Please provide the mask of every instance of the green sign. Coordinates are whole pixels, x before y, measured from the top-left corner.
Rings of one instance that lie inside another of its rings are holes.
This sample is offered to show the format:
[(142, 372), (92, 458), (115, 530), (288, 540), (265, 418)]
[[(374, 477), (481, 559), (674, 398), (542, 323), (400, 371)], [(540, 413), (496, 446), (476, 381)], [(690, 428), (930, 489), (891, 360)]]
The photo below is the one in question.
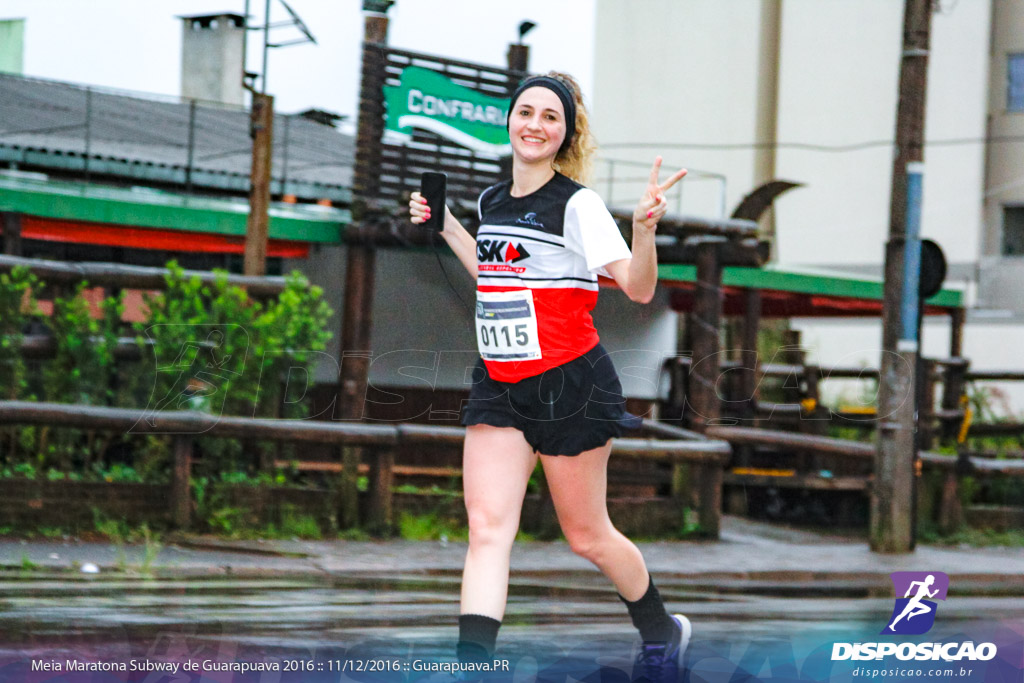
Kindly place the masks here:
[(494, 98), (454, 83), (440, 73), (428, 69), (411, 66), (403, 69), (398, 87), (383, 87), (387, 109), (386, 135), (410, 138), (414, 128), (430, 131), (474, 151), (501, 156), (511, 154), (511, 147), (506, 126), (508, 99)]

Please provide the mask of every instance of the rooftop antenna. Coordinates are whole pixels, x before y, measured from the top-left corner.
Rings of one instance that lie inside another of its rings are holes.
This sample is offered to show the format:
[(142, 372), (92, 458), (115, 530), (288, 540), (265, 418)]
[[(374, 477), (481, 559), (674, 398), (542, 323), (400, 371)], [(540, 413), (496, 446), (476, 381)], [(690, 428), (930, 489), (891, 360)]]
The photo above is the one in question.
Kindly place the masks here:
[[(265, 0), (264, 24), (260, 26), (249, 26), (249, 16), (250, 0), (245, 0), (245, 23), (246, 33), (243, 37), (243, 83), (248, 89), (255, 91), (255, 78), (260, 77), (260, 94), (266, 94), (267, 82), (268, 54), (269, 48), (276, 48), (307, 43), (317, 44), (317, 41), (307, 26), (293, 9), (283, 0), (278, 0), (290, 16), (287, 20), (271, 23), (270, 18), (271, 0)], [(246, 71), (246, 37), (249, 30), (256, 31), (263, 31), (262, 69), (260, 74)], [(301, 33), (302, 37), (281, 42), (271, 42), (269, 36), (271, 28), (294, 27)]]

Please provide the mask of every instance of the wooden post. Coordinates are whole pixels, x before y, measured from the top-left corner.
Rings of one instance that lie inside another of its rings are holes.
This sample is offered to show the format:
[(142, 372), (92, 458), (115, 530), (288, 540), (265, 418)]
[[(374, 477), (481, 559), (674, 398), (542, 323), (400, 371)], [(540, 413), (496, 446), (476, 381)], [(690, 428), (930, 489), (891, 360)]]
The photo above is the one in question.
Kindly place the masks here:
[[(968, 362), (963, 357), (963, 330), (966, 316), (964, 308), (955, 308), (950, 313), (950, 360), (963, 362), (947, 364), (944, 368), (943, 383), (943, 392), (941, 400), (941, 407), (944, 411), (960, 409), (960, 401), (966, 385), (965, 375), (968, 368)], [(943, 444), (947, 444), (956, 440), (960, 426), (958, 422), (944, 419), (940, 421), (940, 439)]]
[(918, 444), (919, 450), (929, 450), (934, 446), (935, 429), (936, 421), (934, 416), (935, 408), (935, 394), (937, 374), (937, 364), (934, 359), (921, 359), (921, 366), (922, 370), (918, 379), (921, 385), (921, 390), (918, 420)]
[(191, 499), (190, 482), (193, 446), (192, 436), (187, 434), (178, 434), (173, 437), (173, 444), (174, 462), (170, 494), (172, 523), (178, 530), (185, 530), (189, 528), (191, 520)]
[(392, 533), (394, 526), (393, 503), (393, 494), (395, 451), (390, 448), (376, 450), (370, 466), (369, 484), (368, 488), (369, 498), (367, 506), (366, 523), (367, 530), (378, 535), (387, 536)]
[(2, 253), (11, 256), (22, 256), (21, 223), (21, 214), (8, 212), (3, 212), (0, 216), (2, 216), (3, 240), (3, 246)]
[(955, 308), (950, 313), (951, 326), (950, 343), (950, 357), (955, 358), (962, 357), (963, 353), (963, 331), (966, 315), (965, 309), (961, 308)]
[[(739, 399), (744, 402), (740, 412), (743, 426), (757, 427), (758, 361), (758, 340), (762, 305), (761, 292), (756, 289), (746, 289), (743, 293), (744, 314), (741, 333)], [(748, 509), (746, 491), (739, 490), (729, 496), (726, 502), (726, 509), (731, 514), (745, 515)], [(752, 446), (741, 445), (734, 448), (734, 466), (748, 467), (752, 461)]]
[(963, 517), (962, 509), (958, 492), (958, 474), (953, 470), (948, 470), (945, 475), (941, 499), (939, 515), (939, 528), (942, 533), (952, 533), (960, 527)]
[[(966, 375), (969, 368), (969, 361), (961, 357), (955, 357), (944, 367), (944, 377), (943, 394), (941, 400), (942, 411), (961, 409), (961, 400), (966, 388)], [(944, 419), (941, 423), (941, 440), (943, 444), (956, 443), (961, 426), (959, 421)]]
[[(693, 359), (690, 375), (688, 403), (692, 406), (692, 427), (702, 433), (710, 426), (716, 423), (720, 415), (720, 404), (717, 392), (717, 385), (720, 375), (719, 362), (721, 349), (719, 332), (723, 305), (723, 294), (721, 289), (722, 267), (718, 246), (725, 240), (717, 237), (702, 237), (696, 239), (697, 251), (696, 291), (692, 321)], [(720, 464), (702, 464), (696, 467), (695, 477), (699, 493), (698, 519), (703, 534), (716, 538), (720, 535), (723, 473)]]
[(266, 256), (269, 231), (269, 211), (271, 175), (274, 97), (252, 91), (252, 108), (250, 116), (250, 134), (253, 140), (251, 175), (250, 210), (247, 223), (244, 258), (244, 275), (264, 275), (266, 268)]
[[(781, 356), (784, 363), (797, 366), (805, 366), (805, 354), (802, 346), (800, 330), (787, 329), (782, 332), (783, 347)], [(783, 388), (784, 402), (790, 404), (800, 404), (804, 396), (805, 377), (801, 375), (794, 375), (795, 384), (790, 385), (789, 378)]]
[[(369, 11), (364, 20), (363, 56), (354, 180), (353, 223), (347, 247), (347, 264), (344, 290), (344, 308), (341, 335), (339, 386), (337, 398), (342, 420), (362, 420), (371, 354), (372, 305), (374, 296), (375, 252), (372, 234), (372, 218), (367, 209), (367, 201), (376, 195), (379, 184), (379, 163), (384, 111), (382, 89), (385, 76), (385, 66), (381, 53), (373, 45), (387, 43), (388, 18), (383, 14), (389, 6), (385, 3), (364, 3), (364, 9)], [(341, 528), (352, 528), (359, 524), (358, 467), (362, 458), (362, 448), (344, 446), (339, 454), (344, 468), (339, 478), (338, 520)]]
[(741, 386), (741, 397), (746, 403), (744, 411), (744, 420), (747, 426), (756, 427), (756, 414), (758, 378), (758, 336), (760, 323), (762, 303), (760, 290), (752, 289), (746, 289), (743, 296), (745, 312), (743, 326), (741, 359), (743, 370), (743, 378)]

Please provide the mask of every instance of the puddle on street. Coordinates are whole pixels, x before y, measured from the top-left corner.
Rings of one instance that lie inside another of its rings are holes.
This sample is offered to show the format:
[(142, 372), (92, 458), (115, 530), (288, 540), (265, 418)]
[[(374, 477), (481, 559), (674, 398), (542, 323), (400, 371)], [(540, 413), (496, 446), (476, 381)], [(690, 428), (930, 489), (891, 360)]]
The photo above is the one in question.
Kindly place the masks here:
[[(460, 584), (458, 572), (277, 578), (141, 578), (37, 572), (0, 578), (0, 663), (36, 655), (56, 658), (193, 657), (299, 657), (330, 660), (361, 655), (450, 658), (456, 633)], [(668, 575), (658, 585), (672, 608), (688, 613), (694, 624), (694, 641), (707, 644), (778, 639), (782, 633), (826, 641), (838, 631), (857, 632), (875, 638), (892, 609), (892, 594), (852, 582), (776, 583), (729, 579), (718, 581)], [(635, 637), (623, 605), (603, 576), (592, 572), (514, 572), (500, 642), (507, 656), (531, 656), (582, 649), (628, 659)], [(1024, 622), (1024, 598), (964, 596), (943, 603), (933, 636), (956, 633), (995, 620)]]

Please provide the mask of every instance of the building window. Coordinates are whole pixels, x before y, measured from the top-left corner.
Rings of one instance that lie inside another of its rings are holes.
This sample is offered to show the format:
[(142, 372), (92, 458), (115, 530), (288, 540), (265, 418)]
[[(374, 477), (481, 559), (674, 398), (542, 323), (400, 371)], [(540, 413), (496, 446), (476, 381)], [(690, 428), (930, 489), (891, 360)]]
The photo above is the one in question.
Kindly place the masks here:
[(1007, 110), (1010, 112), (1024, 113), (1024, 53), (1017, 53), (1008, 56), (1008, 62), (1007, 79), (1008, 83), (1007, 98)]
[(1005, 206), (1003, 216), (1003, 247), (1002, 251), (1004, 256), (1024, 256), (1024, 206)]

